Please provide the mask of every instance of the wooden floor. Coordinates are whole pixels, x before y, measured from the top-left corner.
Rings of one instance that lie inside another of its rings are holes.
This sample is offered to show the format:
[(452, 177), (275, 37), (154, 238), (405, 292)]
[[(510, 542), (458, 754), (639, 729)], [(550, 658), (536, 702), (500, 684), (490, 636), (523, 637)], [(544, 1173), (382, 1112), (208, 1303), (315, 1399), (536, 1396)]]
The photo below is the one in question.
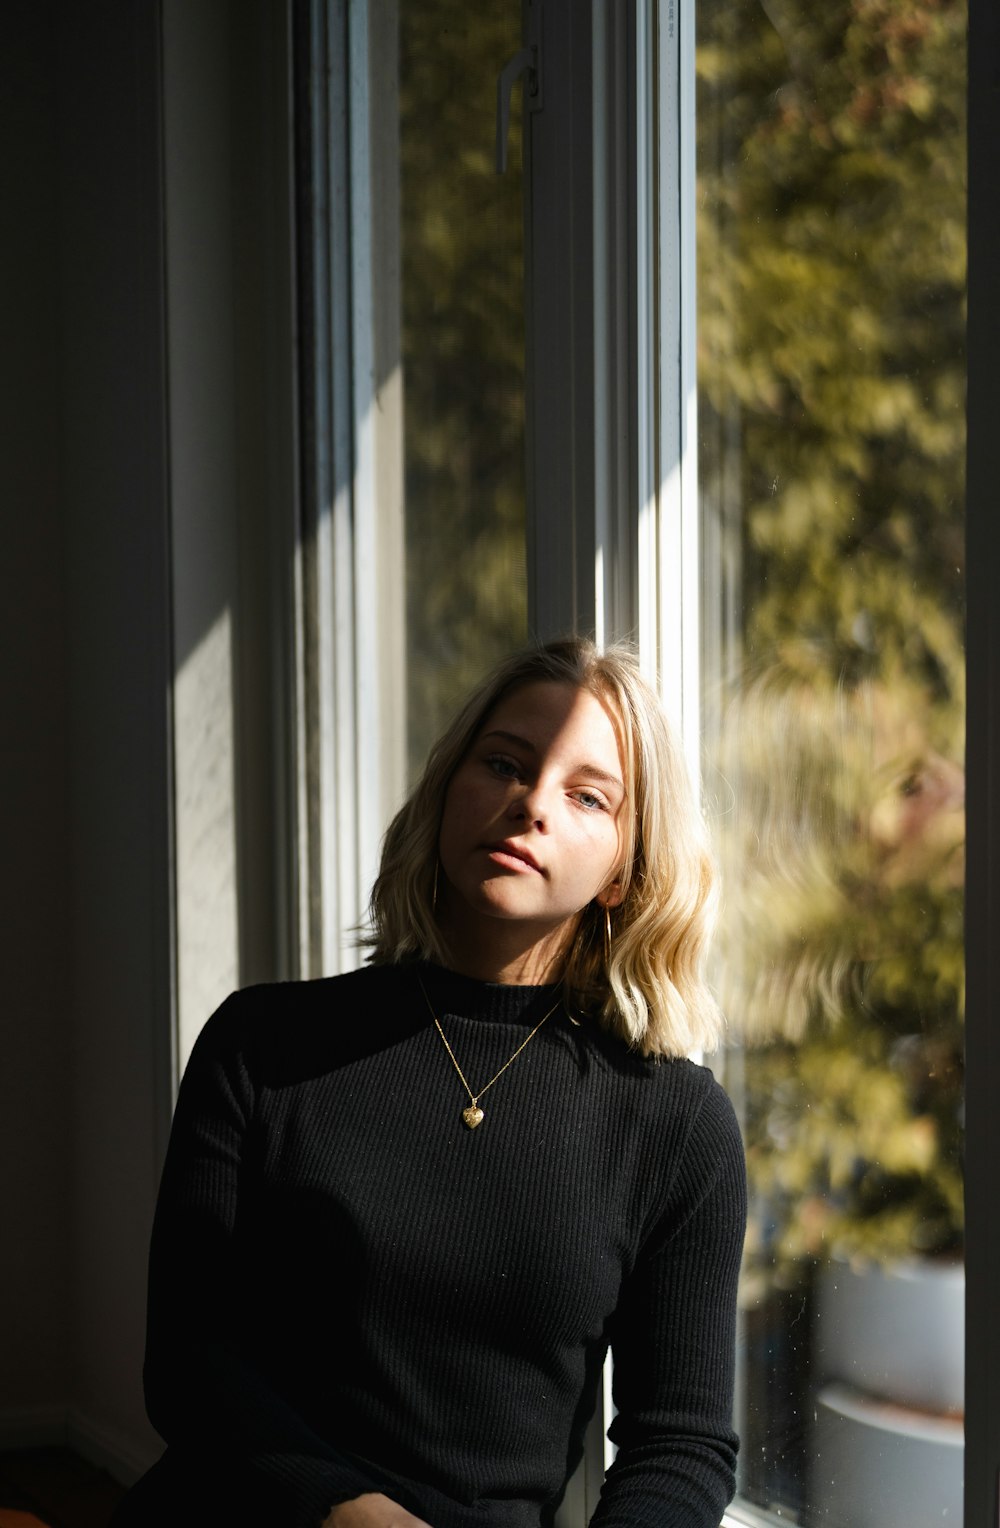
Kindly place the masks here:
[(124, 1492), (108, 1475), (67, 1450), (46, 1448), (0, 1453), (0, 1528), (92, 1528), (106, 1528), (112, 1511)]

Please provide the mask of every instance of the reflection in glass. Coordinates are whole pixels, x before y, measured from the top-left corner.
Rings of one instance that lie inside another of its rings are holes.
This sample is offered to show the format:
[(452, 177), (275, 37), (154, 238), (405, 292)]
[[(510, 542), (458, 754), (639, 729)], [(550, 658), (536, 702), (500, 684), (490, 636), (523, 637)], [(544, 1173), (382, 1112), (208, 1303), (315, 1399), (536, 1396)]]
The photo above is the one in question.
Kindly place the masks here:
[(419, 767), (458, 699), (495, 660), (526, 637), (522, 182), (518, 112), (512, 114), (507, 173), (499, 177), (494, 170), (496, 78), (505, 63), (521, 46), (520, 0), (494, 0), (473, 7), (451, 0), (400, 5), (400, 126), (407, 590), (408, 726), (411, 776)]
[(745, 1122), (752, 1206), (743, 1288), (741, 1497), (780, 1520), (842, 1528), (908, 1528), (961, 1519), (963, 597), (965, 12), (960, 0), (835, 0), (827, 6), (700, 0), (698, 8), (699, 448), (704, 552), (706, 775), (727, 885), (718, 980), (738, 1044), (725, 1069)]

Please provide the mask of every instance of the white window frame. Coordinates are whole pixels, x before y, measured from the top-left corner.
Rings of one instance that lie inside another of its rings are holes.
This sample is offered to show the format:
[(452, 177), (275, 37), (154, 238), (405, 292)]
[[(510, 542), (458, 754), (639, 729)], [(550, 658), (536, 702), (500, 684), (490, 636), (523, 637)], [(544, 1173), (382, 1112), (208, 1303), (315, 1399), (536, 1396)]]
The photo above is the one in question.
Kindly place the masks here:
[(295, 7), (298, 106), (312, 109), (312, 183), (298, 190), (311, 215), (300, 221), (300, 376), (315, 439), (302, 465), (303, 527), (295, 567), (296, 733), (295, 801), (297, 886), (295, 953), (298, 975), (332, 974), (360, 963), (359, 938), (384, 830), (405, 789), (405, 603), (402, 462), (402, 406), (396, 127), (383, 105), (396, 94), (396, 0), (309, 0)]
[(590, 632), (600, 644), (622, 637), (636, 640), (644, 670), (658, 682), (669, 711), (695, 749), (699, 730), (698, 522), (694, 350), (694, 166), (693, 127), (694, 0), (634, 0), (626, 6), (574, 5), (571, 0), (531, 0), (540, 17), (544, 109), (527, 118), (526, 301), (528, 340), (527, 395), (530, 625), (543, 638), (573, 630)]

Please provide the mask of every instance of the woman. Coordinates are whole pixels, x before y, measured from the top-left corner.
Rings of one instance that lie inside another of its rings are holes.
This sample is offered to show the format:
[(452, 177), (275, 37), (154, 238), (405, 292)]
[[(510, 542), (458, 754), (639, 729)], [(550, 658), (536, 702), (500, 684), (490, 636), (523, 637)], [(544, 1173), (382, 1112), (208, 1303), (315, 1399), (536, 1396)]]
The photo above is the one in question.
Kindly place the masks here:
[(699, 974), (714, 878), (682, 762), (655, 697), (628, 652), (570, 639), (507, 660), (470, 700), (432, 753), (423, 777), (389, 829), (372, 901), (372, 960), (366, 969), (326, 980), (250, 989), (229, 998), (199, 1037), (181, 1088), (152, 1239), (146, 1390), (150, 1418), (169, 1444), (165, 1458), (127, 1499), (119, 1523), (255, 1522), (321, 1528), (535, 1528), (548, 1523), (576, 1461), (607, 1348), (613, 1348), (617, 1455), (592, 1522), (595, 1528), (717, 1524), (733, 1489), (732, 1379), (736, 1276), (744, 1222), (745, 1184), (738, 1131), (725, 1094), (685, 1053), (718, 1042), (720, 1019)]

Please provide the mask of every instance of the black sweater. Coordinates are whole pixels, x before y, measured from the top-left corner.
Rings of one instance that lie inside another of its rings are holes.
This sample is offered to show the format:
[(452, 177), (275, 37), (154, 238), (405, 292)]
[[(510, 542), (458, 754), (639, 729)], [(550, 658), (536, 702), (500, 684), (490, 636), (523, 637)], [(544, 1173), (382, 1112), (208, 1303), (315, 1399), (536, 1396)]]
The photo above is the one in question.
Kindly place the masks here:
[(474, 1089), (490, 1079), (558, 995), (556, 989), (493, 986), (425, 966), (376, 967), (321, 981), (253, 988), (230, 997), (200, 1035), (182, 1083), (156, 1215), (151, 1254), (146, 1393), (150, 1418), (171, 1447), (160, 1472), (210, 1471), (220, 1492), (228, 1481), (277, 1528), (317, 1528), (334, 1503), (377, 1488), (438, 1528), (540, 1528), (577, 1460), (607, 1344), (613, 1346), (616, 1456), (592, 1524), (603, 1528), (715, 1528), (732, 1493), (736, 1439), (731, 1429), (735, 1289), (745, 1210), (744, 1160), (732, 1108), (709, 1072), (686, 1061), (643, 1061), (587, 1019), (575, 1026), (560, 1007), (482, 1101), (486, 1120), (472, 1132), (461, 1121), (468, 1100), (419, 991), (418, 970), (460, 1066)]

